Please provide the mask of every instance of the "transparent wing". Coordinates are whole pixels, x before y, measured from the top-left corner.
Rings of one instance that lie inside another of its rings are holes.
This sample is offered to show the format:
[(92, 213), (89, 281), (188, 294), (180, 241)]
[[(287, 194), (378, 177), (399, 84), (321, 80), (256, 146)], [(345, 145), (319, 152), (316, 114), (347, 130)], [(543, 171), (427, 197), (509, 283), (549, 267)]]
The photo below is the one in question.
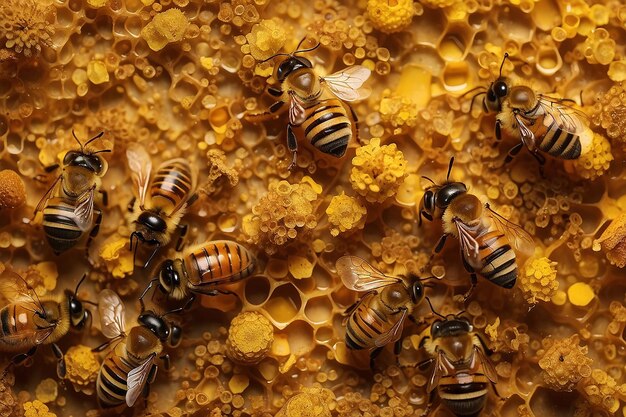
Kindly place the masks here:
[(482, 366), (482, 370), (487, 378), (492, 382), (495, 383), (497, 382), (497, 373), (492, 363), (482, 350), (478, 346), (474, 346), (474, 354), (477, 359)]
[(527, 256), (533, 255), (536, 246), (534, 241), (530, 235), (520, 226), (510, 221), (499, 214), (488, 205), (487, 203), (485, 206), (494, 226), (498, 230), (506, 236), (514, 249), (519, 252)]
[(93, 187), (81, 195), (78, 200), (76, 206), (74, 210), (75, 220), (77, 225), (83, 232), (89, 229), (93, 223), (94, 198), (95, 196), (95, 187)]
[(514, 117), (518, 126), (518, 130), (522, 141), (527, 146), (529, 150), (533, 151), (537, 148), (535, 141), (536, 139), (534, 133), (527, 127), (525, 123), (519, 115), (515, 113)]
[(362, 258), (354, 256), (343, 256), (337, 260), (336, 265), (337, 271), (341, 278), (344, 285), (351, 290), (360, 291), (366, 291), (386, 286), (395, 283), (400, 282), (401, 278), (388, 276), (375, 268)]
[(43, 328), (27, 330), (22, 330), (18, 333), (11, 334), (2, 336), (3, 343), (9, 343), (14, 342), (15, 344), (19, 344), (26, 347), (26, 348), (41, 344), (50, 336), (56, 327), (56, 324)]
[(123, 303), (117, 294), (113, 291), (109, 289), (103, 289), (98, 296), (98, 309), (100, 317), (101, 330), (104, 336), (110, 339), (115, 338), (125, 333), (125, 309)]
[(353, 101), (365, 99), (370, 95), (371, 91), (367, 88), (362, 88), (362, 86), (366, 80), (370, 77), (371, 71), (367, 68), (359, 65), (355, 65), (330, 75), (322, 78), (322, 80), (331, 91), (334, 94), (339, 98), (346, 101)]
[(453, 368), (448, 359), (442, 351), (438, 351), (435, 360), (435, 362), (432, 373), (427, 385), (427, 392), (429, 393), (435, 389), (439, 384), (441, 377), (447, 374), (447, 368), (446, 364)]
[(128, 375), (127, 384), (128, 389), (125, 397), (127, 406), (132, 407), (142, 392), (146, 384), (156, 357), (156, 353), (153, 353), (141, 364), (137, 367), (131, 370)]
[(44, 342), (52, 333), (56, 327), (56, 323), (55, 325), (52, 325), (45, 328), (37, 329), (34, 333), (34, 343), (38, 345)]
[(152, 165), (151, 158), (143, 146), (136, 143), (130, 143), (127, 148), (126, 153), (128, 164), (131, 171), (131, 175), (134, 184), (137, 190), (140, 204), (144, 204), (151, 173)]
[(59, 175), (50, 187), (42, 197), (39, 202), (35, 209), (35, 214), (40, 211), (44, 208), (47, 202), (53, 194), (53, 193), (57, 186), (60, 181), (62, 181), (63, 176)]
[(4, 270), (0, 276), (0, 294), (6, 299), (7, 304), (20, 303), (23, 308), (33, 311), (33, 313), (38, 312), (43, 313), (44, 310), (38, 297), (34, 290), (25, 280), (22, 276), (15, 272), (7, 270)]
[(408, 314), (408, 309), (403, 309), (400, 317), (396, 323), (392, 327), (389, 331), (385, 333), (381, 333), (374, 341), (375, 347), (382, 347), (394, 342), (398, 340), (401, 336), (403, 329), (405, 320)]
[(473, 267), (477, 267), (480, 265), (479, 252), (479, 244), (477, 240), (473, 237), (472, 230), (466, 224), (458, 220), (454, 222), (457, 227), (459, 237), (461, 253), (465, 260)]
[(561, 129), (568, 133), (572, 133), (576, 134), (585, 129), (589, 122), (589, 117), (587, 114), (575, 107), (574, 103), (567, 100), (555, 98), (544, 95), (538, 95), (539, 104), (545, 113), (551, 117), (546, 118), (545, 122), (546, 126), (550, 125), (554, 120)]
[(290, 92), (291, 101), (290, 99), (289, 114), (289, 120), (292, 125), (297, 126), (301, 125), (305, 119), (305, 111), (301, 100), (294, 94)]

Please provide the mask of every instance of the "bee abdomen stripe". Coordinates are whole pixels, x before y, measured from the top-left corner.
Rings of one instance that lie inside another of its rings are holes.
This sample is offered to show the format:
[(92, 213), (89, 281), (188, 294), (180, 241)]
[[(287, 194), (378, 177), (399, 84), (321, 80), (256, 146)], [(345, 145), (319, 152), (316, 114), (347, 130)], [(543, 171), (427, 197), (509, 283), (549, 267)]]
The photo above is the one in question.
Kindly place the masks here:
[(330, 104), (332, 105), (326, 105), (318, 106), (311, 114), (307, 116), (307, 120), (313, 119), (311, 118), (319, 113), (320, 113), (334, 109), (339, 109), (343, 108), (339, 105), (335, 104)]
[(9, 322), (9, 309), (10, 308), (6, 307), (1, 310), (0, 315), (0, 319), (2, 326), (3, 335), (9, 335), (11, 334), (11, 330)]
[[(334, 134), (341, 133), (342, 129), (347, 129), (351, 134), (350, 126), (348, 122), (343, 122), (325, 128), (316, 134), (311, 139), (311, 143), (316, 146), (320, 146), (327, 143), (337, 139), (338, 137), (332, 135)], [(318, 145), (315, 144), (320, 141), (323, 142)], [(340, 135), (345, 137), (345, 134)]]
[(343, 115), (342, 113), (328, 112), (322, 115), (315, 119), (309, 118), (308, 117), (307, 122), (310, 120), (314, 120), (310, 124), (305, 122), (306, 125), (305, 130), (305, 135), (309, 135), (312, 130), (324, 123), (330, 121), (334, 118), (342, 117)]
[(496, 249), (487, 255), (484, 259), (485, 264), (490, 264), (498, 258), (503, 255), (508, 251), (511, 250), (511, 246), (508, 244), (503, 245), (505, 246), (501, 246)]

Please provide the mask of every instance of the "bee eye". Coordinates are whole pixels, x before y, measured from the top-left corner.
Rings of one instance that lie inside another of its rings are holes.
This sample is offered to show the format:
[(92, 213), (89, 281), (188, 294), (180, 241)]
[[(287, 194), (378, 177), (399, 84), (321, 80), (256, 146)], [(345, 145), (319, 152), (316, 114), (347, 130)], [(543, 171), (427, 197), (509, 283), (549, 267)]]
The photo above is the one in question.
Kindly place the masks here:
[(506, 83), (502, 81), (496, 83), (494, 87), (495, 93), (498, 97), (505, 97), (508, 93), (508, 88)]
[(76, 158), (77, 154), (75, 151), (68, 151), (65, 155), (63, 162), (64, 165), (68, 165)]
[(423, 287), (421, 283), (420, 282), (416, 282), (413, 286), (413, 297), (415, 301), (421, 300), (423, 296), (424, 292), (423, 291)]

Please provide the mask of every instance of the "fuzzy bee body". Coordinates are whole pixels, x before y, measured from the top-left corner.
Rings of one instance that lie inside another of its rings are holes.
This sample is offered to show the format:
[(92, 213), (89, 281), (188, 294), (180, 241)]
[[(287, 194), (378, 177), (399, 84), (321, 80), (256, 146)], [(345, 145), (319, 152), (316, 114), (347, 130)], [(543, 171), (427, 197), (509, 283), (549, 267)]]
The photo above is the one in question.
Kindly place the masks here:
[(129, 146), (126, 152), (129, 166), (138, 196), (129, 208), (131, 212), (129, 221), (134, 229), (130, 236), (131, 250), (133, 245), (133, 237), (136, 241), (135, 252), (139, 242), (151, 247), (152, 251), (145, 263), (144, 267), (148, 266), (158, 249), (168, 244), (176, 229), (180, 229), (180, 234), (177, 245), (177, 249), (181, 246), (183, 238), (186, 232), (186, 226), (179, 224), (187, 208), (195, 199), (196, 178), (191, 165), (186, 159), (178, 158), (165, 161), (157, 168), (151, 179), (152, 164), (151, 157), (140, 144)]
[(497, 381), (497, 375), (493, 366), (486, 355), (486, 347), (467, 319), (454, 316), (435, 321), (431, 327), (430, 335), (420, 342), (432, 358), (419, 365), (432, 364), (432, 369), (426, 390), (432, 395), (429, 402), (429, 410), (436, 396), (446, 408), (456, 416), (478, 416), (486, 404), (489, 385), (494, 385)]
[(196, 294), (212, 295), (223, 294), (229, 294), (231, 292), (218, 288), (222, 285), (242, 280), (248, 277), (254, 272), (257, 262), (254, 256), (244, 247), (237, 242), (225, 240), (208, 241), (198, 246), (192, 247), (181, 253), (179, 257), (166, 260), (160, 267), (159, 276), (151, 281), (139, 299), (142, 299), (150, 288), (157, 282), (160, 289), (170, 297), (176, 300), (188, 299), (192, 301)]
[(347, 347), (354, 350), (373, 349), (370, 355), (370, 366), (373, 367), (373, 361), (383, 347), (400, 339), (404, 326), (405, 319), (411, 316), (415, 307), (424, 299), (424, 287), (419, 277), (412, 275), (401, 277), (387, 276), (373, 267), (364, 260), (354, 256), (342, 256), (336, 263), (337, 271), (346, 287), (356, 291), (368, 291), (365, 295), (345, 312), (347, 316), (345, 342)]
[[(117, 407), (125, 403), (125, 398), (128, 391), (128, 374), (134, 369), (141, 365), (141, 361), (128, 353), (126, 343), (121, 341), (106, 357), (102, 364), (96, 380), (96, 392), (99, 406), (104, 409)], [(155, 369), (157, 365), (152, 365)]]
[(346, 152), (348, 145), (352, 138), (353, 134), (352, 122), (348, 117), (346, 110), (342, 102), (337, 99), (330, 99), (318, 102), (314, 102), (311, 106), (305, 107), (304, 116), (304, 120), (300, 126), (303, 130), (306, 138), (310, 143), (322, 152), (337, 157), (342, 157)]

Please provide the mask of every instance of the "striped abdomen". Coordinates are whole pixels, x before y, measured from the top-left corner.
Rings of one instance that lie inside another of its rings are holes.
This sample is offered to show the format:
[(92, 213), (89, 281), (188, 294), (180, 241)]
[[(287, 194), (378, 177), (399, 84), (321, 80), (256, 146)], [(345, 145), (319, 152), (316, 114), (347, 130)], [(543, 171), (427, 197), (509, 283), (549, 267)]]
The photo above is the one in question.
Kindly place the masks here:
[(116, 352), (125, 352), (125, 347), (117, 345), (115, 349), (108, 354), (101, 366), (97, 379), (96, 385), (98, 402), (101, 408), (110, 408), (125, 404), (125, 397), (128, 390), (127, 383), (128, 375), (131, 370), (139, 366), (139, 363), (125, 355), (120, 355)]
[(76, 216), (74, 212), (76, 208), (76, 203), (75, 199), (55, 197), (49, 200), (43, 210), (43, 218), (42, 225), (47, 239), (55, 254), (59, 254), (75, 246), (78, 241), (84, 232), (78, 226), (76, 222)]
[(510, 244), (509, 240), (503, 233), (498, 230), (488, 230), (476, 237), (479, 247), (478, 258), (467, 262), (476, 269), (474, 270), (478, 273), (495, 284), (508, 289), (514, 286), (517, 278), (518, 272), (516, 261), (516, 255)]
[(456, 416), (478, 416), (486, 404), (488, 380), (483, 374), (458, 373), (455, 375), (450, 375), (442, 376), (438, 386), (438, 394), (445, 406)]
[[(376, 347), (375, 341), (380, 335), (389, 331), (397, 321), (388, 317), (385, 313), (381, 311), (384, 307), (377, 308), (380, 304), (376, 293), (371, 293), (364, 296), (359, 304), (349, 317), (346, 330), (346, 346), (353, 350), (367, 349)], [(396, 314), (395, 317), (400, 318), (401, 314)]]
[(311, 107), (305, 109), (305, 119), (301, 126), (307, 139), (313, 145), (322, 152), (336, 157), (340, 157), (344, 155), (347, 149), (348, 144), (352, 137), (352, 125), (347, 116), (345, 108), (339, 99), (331, 99), (322, 101)]
[(221, 240), (209, 242), (185, 256), (184, 261), (190, 281), (193, 285), (211, 287), (226, 283), (234, 282), (245, 278), (252, 274), (256, 266), (256, 260), (244, 246), (232, 241)]
[(169, 208), (168, 214), (171, 215), (173, 211), (180, 208), (190, 196), (193, 185), (193, 181), (191, 168), (188, 162), (182, 158), (178, 158), (167, 161), (160, 165), (154, 176), (150, 185), (149, 193), (154, 205), (162, 205)]
[[(535, 143), (538, 149), (554, 157), (568, 160), (577, 159), (580, 157), (582, 149), (580, 135), (563, 130), (563, 126), (554, 118), (544, 113), (532, 117), (531, 120), (534, 120), (534, 125), (526, 125), (533, 133), (535, 137)], [(538, 111), (538, 109), (532, 112)]]

